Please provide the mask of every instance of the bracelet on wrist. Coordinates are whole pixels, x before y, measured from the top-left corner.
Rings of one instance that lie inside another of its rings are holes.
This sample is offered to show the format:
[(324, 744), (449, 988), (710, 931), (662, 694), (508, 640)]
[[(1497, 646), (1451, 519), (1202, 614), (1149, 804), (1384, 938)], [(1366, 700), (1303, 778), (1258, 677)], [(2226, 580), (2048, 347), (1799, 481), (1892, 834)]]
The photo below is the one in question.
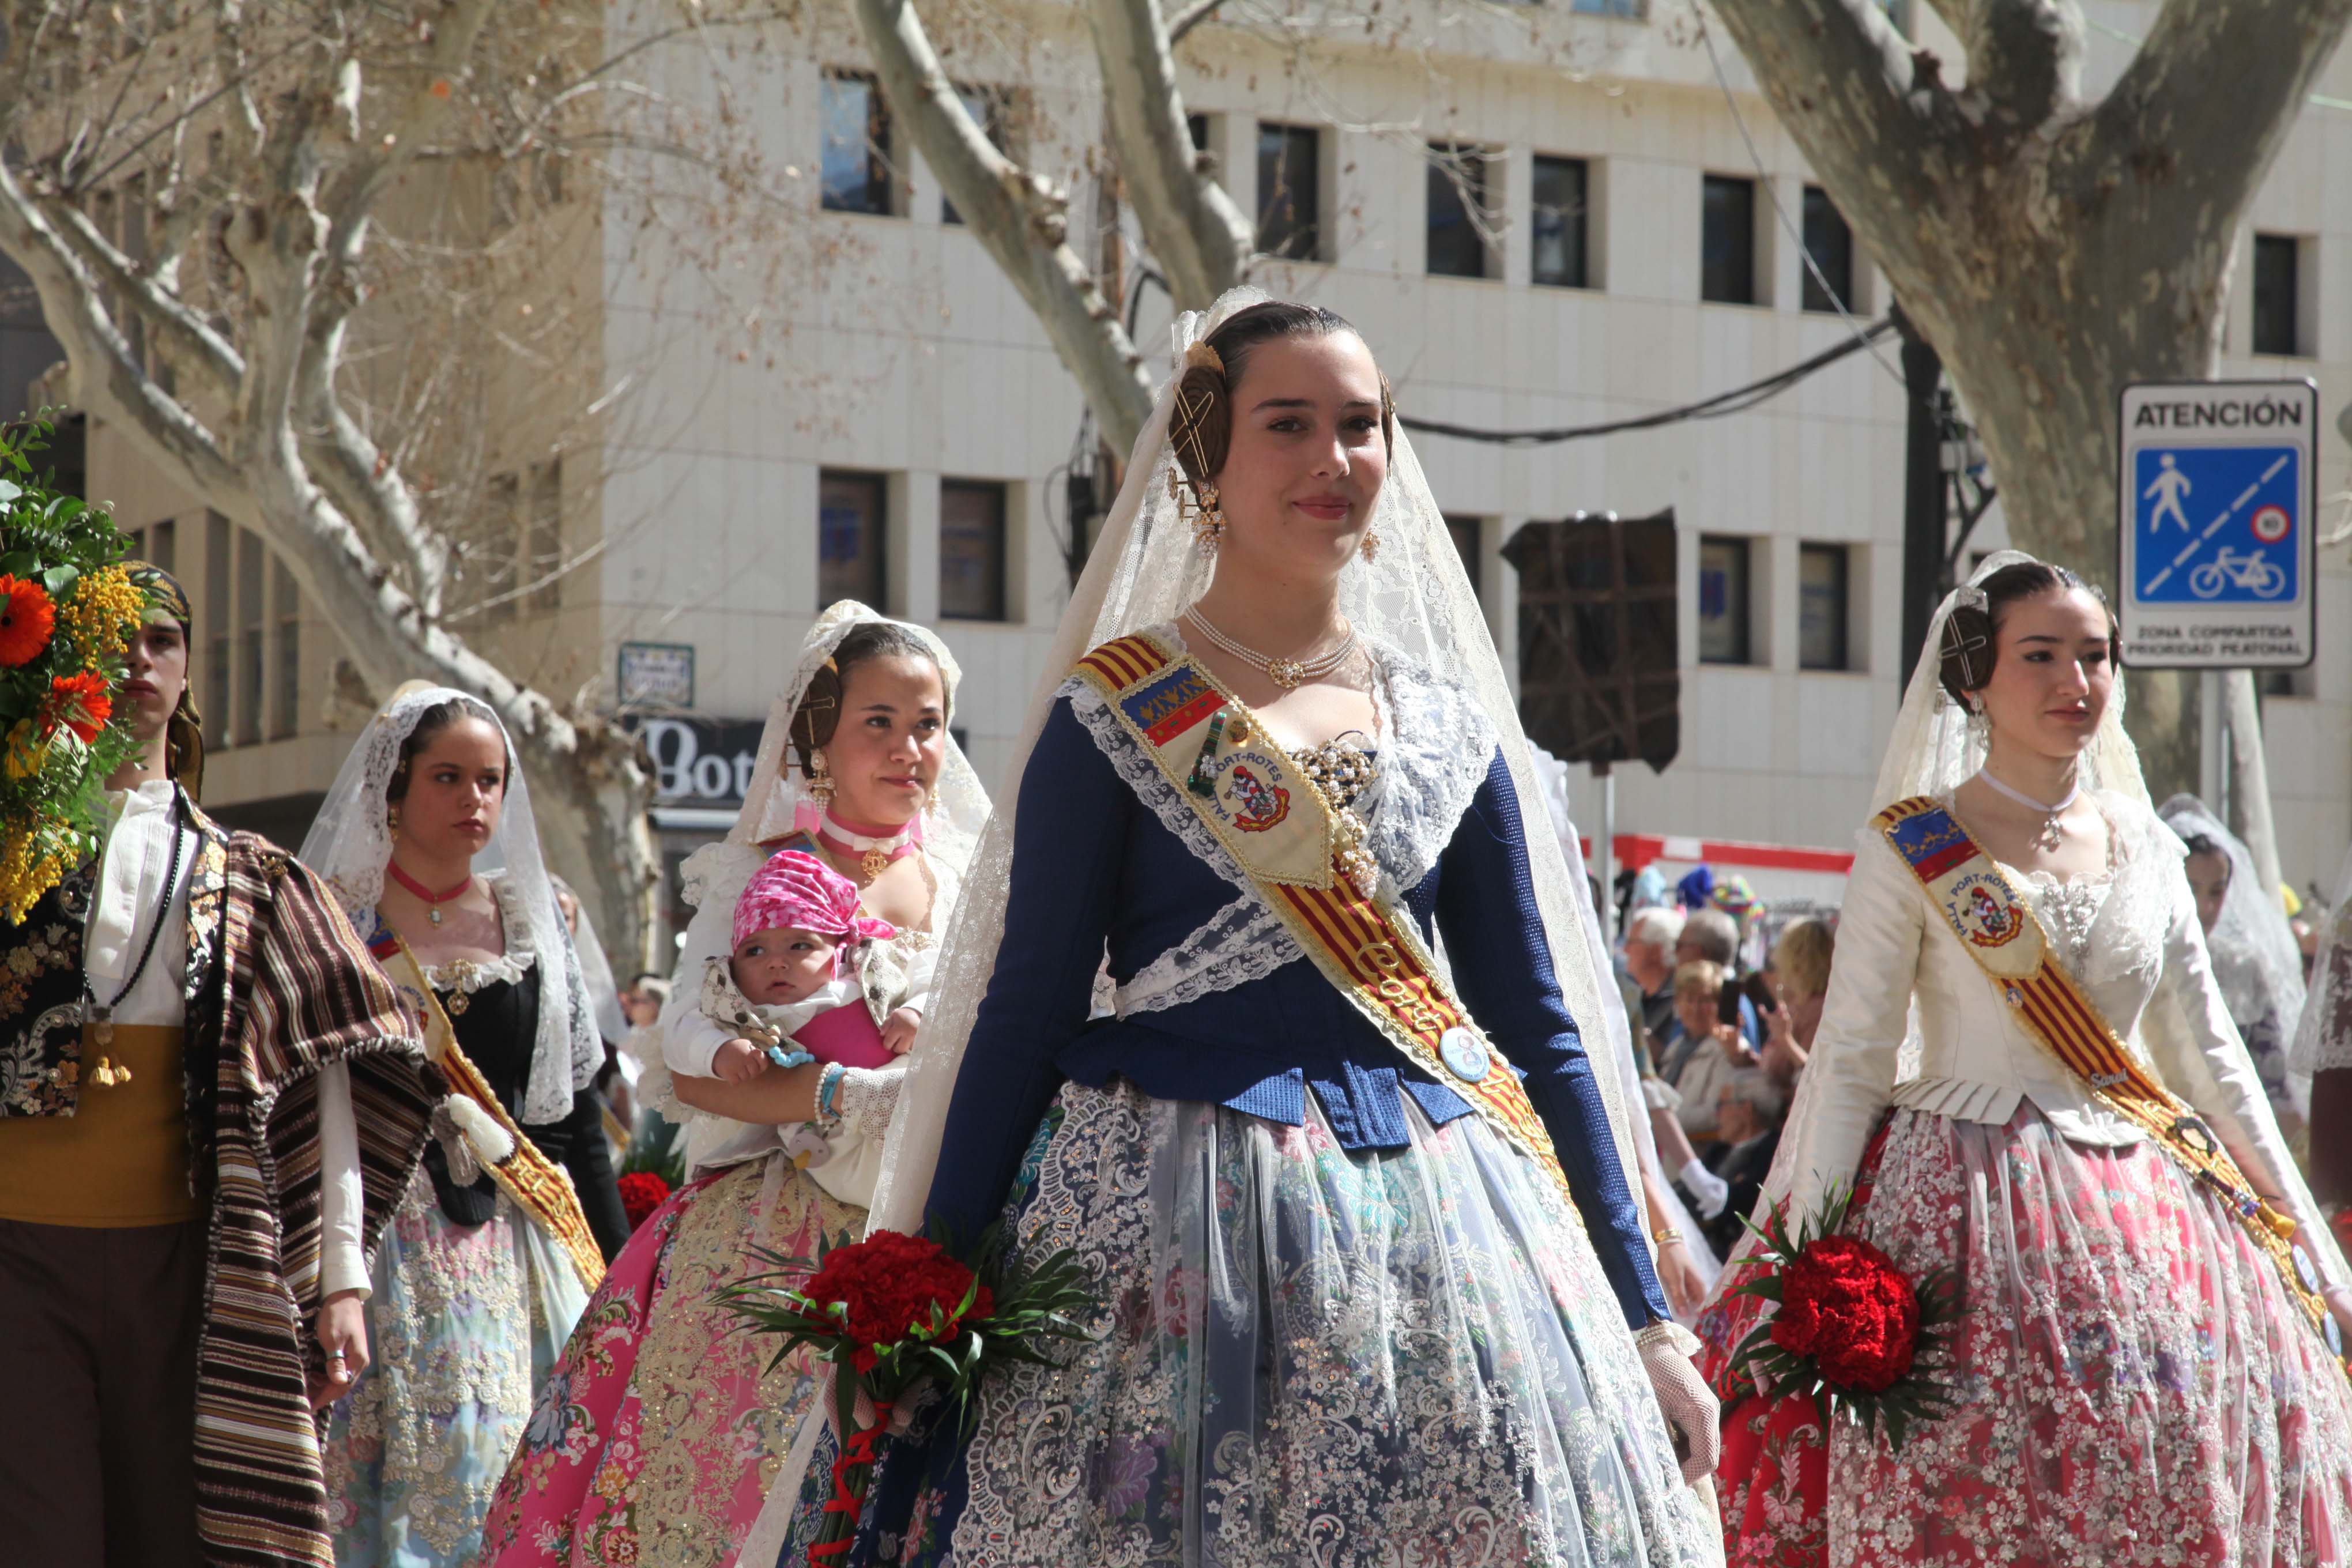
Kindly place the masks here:
[(821, 1077), (818, 1090), (817, 1107), (820, 1118), (828, 1120), (837, 1115), (838, 1111), (834, 1102), (837, 1089), (846, 1075), (847, 1068), (839, 1063), (828, 1064)]
[(1654, 1244), (1661, 1247), (1683, 1243), (1685, 1239), (1681, 1230), (1674, 1226), (1666, 1226), (1653, 1232), (1652, 1238)]

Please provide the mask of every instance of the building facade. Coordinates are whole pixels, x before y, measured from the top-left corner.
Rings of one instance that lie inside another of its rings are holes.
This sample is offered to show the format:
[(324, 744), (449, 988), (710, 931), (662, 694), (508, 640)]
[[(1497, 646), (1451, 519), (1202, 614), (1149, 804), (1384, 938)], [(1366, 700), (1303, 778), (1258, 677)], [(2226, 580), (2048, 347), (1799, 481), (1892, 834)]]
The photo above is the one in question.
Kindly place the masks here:
[[(740, 299), (649, 254), (642, 230), (605, 221), (599, 374), (631, 389), (590, 450), (515, 464), (517, 551), (573, 562), (490, 634), (549, 686), (635, 715), (662, 773), (657, 824), (673, 856), (725, 829), (769, 705), (821, 605), (849, 595), (940, 628), (965, 670), (953, 725), (993, 787), (1036, 681), (1070, 581), (1072, 471), (1097, 470), (1081, 398), (1037, 327), (887, 117), (853, 36), (817, 30), (743, 67), (744, 99), (805, 211), (811, 266), (773, 304), (766, 342), (746, 339)], [(1413, 48), (1337, 34), (1304, 57), (1244, 31), (1204, 27), (1184, 47), (1186, 107), (1236, 202), (1261, 219), (1260, 287), (1333, 306), (1362, 327), (1408, 414), (1493, 430), (1577, 426), (1650, 413), (1750, 383), (1836, 345), (1887, 310), (1887, 292), (1727, 45), (1721, 80), (1681, 0), (1634, 16), (1625, 0), (1574, 0), (1523, 26), (1434, 29)], [(1527, 522), (1601, 511), (1675, 515), (1683, 729), (1672, 766), (1618, 770), (1618, 830), (1840, 848), (1852, 844), (1898, 702), (1906, 405), (1891, 339), (1734, 416), (1523, 449), (1426, 436), (1418, 449), (1506, 649), (1517, 647), (1516, 575), (1501, 546)], [(198, 606), (197, 687), (218, 731), (208, 794), (228, 813), (295, 838), (361, 718), (337, 673), (333, 630), (308, 613), (258, 541), (169, 494), (100, 430), (89, 441), (92, 489), (182, 575)], [(2352, 394), (2352, 61), (2334, 62), (2254, 205), (2234, 274), (2224, 375), (2315, 377), (2330, 421)], [(2324, 551), (2319, 663), (2265, 683), (2271, 785), (2289, 879), (2327, 882), (2352, 837), (2352, 550)], [(1048, 171), (1077, 169), (1101, 115), (1081, 20), (1044, 4), (1020, 46), (983, 40), (958, 57), (976, 110)], [(2101, 0), (2086, 88), (2112, 79), (2158, 9), (2152, 0)], [(2327, 431), (2320, 491), (2352, 491), (2352, 446)], [(1142, 289), (1138, 336), (1163, 360), (1165, 296)], [(1600, 821), (1597, 786), (1573, 768), (1570, 797), (1588, 832)], [(1997, 506), (1967, 549), (2003, 542)]]

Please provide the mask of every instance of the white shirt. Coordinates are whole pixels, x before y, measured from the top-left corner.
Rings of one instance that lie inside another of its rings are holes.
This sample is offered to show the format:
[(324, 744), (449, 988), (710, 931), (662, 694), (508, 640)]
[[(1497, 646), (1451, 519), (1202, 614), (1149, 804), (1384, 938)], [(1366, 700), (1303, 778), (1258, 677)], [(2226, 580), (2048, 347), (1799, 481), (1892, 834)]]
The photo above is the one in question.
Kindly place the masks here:
[[(187, 891), (201, 838), (192, 828), (174, 820), (175, 788), (168, 780), (156, 780), (127, 791), (107, 792), (111, 822), (85, 926), (84, 968), (91, 994), (120, 1025), (185, 1028)], [(318, 1089), (321, 1180), (321, 1289), (326, 1295), (347, 1289), (368, 1294), (368, 1277), (362, 1240), (363, 1193), (347, 1068), (338, 1062), (320, 1069)], [(171, 903), (143, 969), (126, 993), (123, 989), (149, 941), (168, 877), (172, 877)], [(174, 837), (179, 841), (176, 874), (173, 868)]]

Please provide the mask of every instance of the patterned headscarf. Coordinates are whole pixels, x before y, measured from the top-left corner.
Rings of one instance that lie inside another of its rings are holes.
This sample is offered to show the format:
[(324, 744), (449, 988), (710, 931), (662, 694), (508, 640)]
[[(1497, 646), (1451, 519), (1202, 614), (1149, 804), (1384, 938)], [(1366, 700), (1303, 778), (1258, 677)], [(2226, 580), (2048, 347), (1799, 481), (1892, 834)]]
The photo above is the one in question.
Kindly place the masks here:
[(123, 563), (132, 584), (148, 593), (157, 607), (179, 625), (189, 654), (189, 674), (166, 730), (166, 763), (168, 774), (194, 799), (199, 799), (204, 764), (203, 721), (194, 699), (193, 605), (184, 587), (170, 573), (151, 563), (133, 560)]
[(814, 857), (802, 851), (782, 850), (772, 858), (753, 875), (735, 906), (732, 940), (739, 947), (748, 936), (764, 930), (788, 929), (811, 931), (845, 940), (885, 941), (896, 936), (894, 926), (864, 913), (855, 884)]

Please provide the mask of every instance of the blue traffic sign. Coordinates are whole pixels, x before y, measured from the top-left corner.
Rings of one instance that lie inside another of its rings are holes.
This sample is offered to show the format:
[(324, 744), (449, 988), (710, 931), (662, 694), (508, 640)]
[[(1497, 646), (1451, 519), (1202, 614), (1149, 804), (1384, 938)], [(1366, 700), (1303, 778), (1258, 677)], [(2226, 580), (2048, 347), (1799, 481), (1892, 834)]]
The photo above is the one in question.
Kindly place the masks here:
[(2134, 383), (2121, 389), (2116, 479), (2120, 647), (2125, 665), (2139, 668), (2290, 668), (2309, 665), (2314, 656), (2316, 595), (2315, 529), (2319, 410), (2317, 384), (2307, 378), (2277, 381)]
[(2137, 548), (2134, 552), (2137, 597), (2149, 603), (2264, 604), (2294, 599), (2298, 593), (2300, 510), (2305, 491), (2300, 451), (2294, 447), (2146, 447), (2133, 452)]

